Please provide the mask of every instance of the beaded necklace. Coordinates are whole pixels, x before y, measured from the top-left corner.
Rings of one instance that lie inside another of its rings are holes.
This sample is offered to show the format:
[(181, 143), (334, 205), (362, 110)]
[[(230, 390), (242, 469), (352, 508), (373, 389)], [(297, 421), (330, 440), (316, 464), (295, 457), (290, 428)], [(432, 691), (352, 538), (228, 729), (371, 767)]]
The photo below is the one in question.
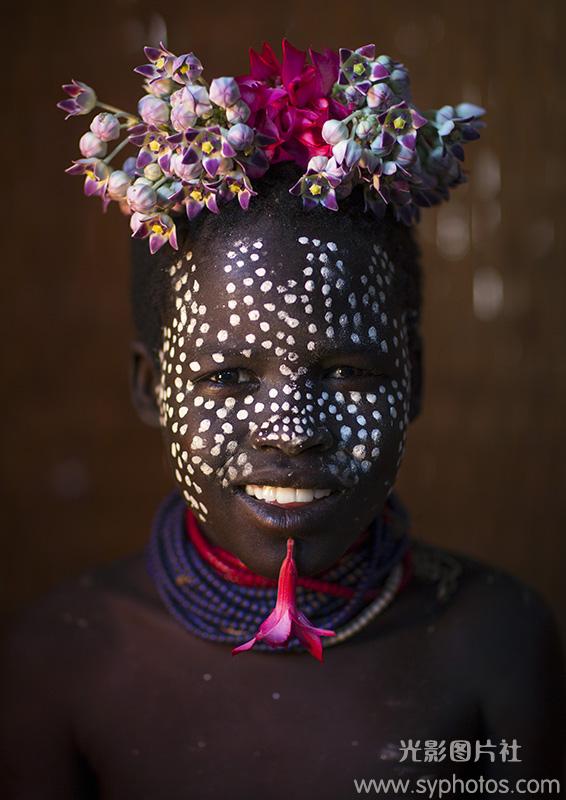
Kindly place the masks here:
[[(189, 632), (206, 640), (234, 645), (242, 642), (254, 631), (274, 607), (277, 596), (277, 581), (256, 575), (231, 554), (208, 543), (199, 530), (195, 518), (176, 491), (164, 501), (157, 512), (147, 550), (147, 568), (165, 605), (174, 618)], [(384, 609), (410, 578), (409, 516), (398, 498), (392, 493), (381, 516), (373, 522), (368, 532), (329, 569), (316, 578), (300, 577), (297, 583), (297, 604), (315, 626), (335, 630), (336, 636), (324, 641), (325, 648), (340, 643), (364, 627)], [(283, 652), (304, 649), (297, 639), (292, 639)], [(259, 641), (254, 649), (272, 652), (272, 648)]]

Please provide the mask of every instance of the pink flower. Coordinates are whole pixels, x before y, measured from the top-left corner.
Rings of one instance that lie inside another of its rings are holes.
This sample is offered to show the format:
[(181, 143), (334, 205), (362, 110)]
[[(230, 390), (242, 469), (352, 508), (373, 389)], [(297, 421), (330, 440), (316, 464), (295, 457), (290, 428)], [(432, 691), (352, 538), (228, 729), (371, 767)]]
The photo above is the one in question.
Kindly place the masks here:
[(305, 168), (310, 158), (318, 155), (331, 156), (330, 147), (322, 137), (322, 128), (327, 119), (343, 119), (348, 113), (345, 107), (330, 97), (331, 90), (338, 78), (339, 62), (337, 54), (327, 49), (323, 54), (310, 50), (311, 64), (306, 63), (306, 53), (293, 47), (285, 38), (282, 43), (283, 58), (280, 64), (270, 44), (264, 43), (260, 54), (250, 49), (250, 74), (236, 79), (243, 99), (252, 110), (247, 123), (275, 141), (265, 149), (271, 162), (292, 161)]
[(272, 647), (281, 647), (286, 645), (291, 638), (297, 637), (309, 652), (320, 661), (322, 661), (322, 651), (321, 636), (335, 636), (334, 631), (314, 627), (302, 612), (297, 608), (295, 595), (297, 578), (297, 571), (293, 556), (294, 540), (288, 537), (286, 555), (281, 566), (278, 582), (278, 594), (275, 608), (260, 626), (254, 637), (247, 642), (231, 650), (233, 655), (251, 649), (255, 643), (263, 640)]

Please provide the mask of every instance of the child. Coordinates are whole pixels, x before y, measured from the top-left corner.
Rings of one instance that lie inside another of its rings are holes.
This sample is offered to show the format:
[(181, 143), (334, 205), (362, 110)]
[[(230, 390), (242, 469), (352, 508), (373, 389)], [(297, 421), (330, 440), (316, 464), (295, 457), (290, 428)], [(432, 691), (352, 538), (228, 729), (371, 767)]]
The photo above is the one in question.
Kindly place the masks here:
[[(253, 184), (257, 193), (246, 214), (234, 203), (190, 221), (134, 211), (133, 232), (174, 242), (151, 255), (143, 242), (134, 242), (132, 298), (137, 333), (132, 369), (133, 402), (143, 421), (160, 428), (179, 491), (160, 508), (147, 552), (89, 573), (51, 593), (11, 634), (4, 662), (3, 796), (27, 798), (107, 797), (112, 798), (343, 798), (357, 795), (354, 781), (395, 777), (414, 781), (395, 793), (409, 796), (424, 780), (429, 794), (460, 779), (489, 794), (502, 790), (494, 781), (559, 778), (561, 751), (561, 657), (554, 624), (541, 598), (518, 581), (472, 560), (429, 547), (409, 537), (407, 514), (393, 491), (409, 423), (418, 415), (421, 401), (420, 266), (412, 231), (388, 211), (380, 222), (364, 212), (361, 191), (352, 191), (335, 214), (320, 204), (308, 214), (288, 189), (303, 178), (295, 164), (278, 164), (274, 149), (269, 170)], [(204, 204), (207, 187), (185, 177), (183, 201)], [(373, 86), (388, 85), (366, 49), (355, 63), (374, 63)], [(153, 69), (167, 69), (168, 50), (149, 53)], [(177, 59), (166, 76), (151, 73), (154, 80), (170, 79), (180, 67)], [(333, 183), (309, 182), (325, 193)], [(180, 64), (196, 69), (189, 56)], [(277, 146), (291, 149), (291, 137)], [(234, 195), (248, 190), (240, 181)]]

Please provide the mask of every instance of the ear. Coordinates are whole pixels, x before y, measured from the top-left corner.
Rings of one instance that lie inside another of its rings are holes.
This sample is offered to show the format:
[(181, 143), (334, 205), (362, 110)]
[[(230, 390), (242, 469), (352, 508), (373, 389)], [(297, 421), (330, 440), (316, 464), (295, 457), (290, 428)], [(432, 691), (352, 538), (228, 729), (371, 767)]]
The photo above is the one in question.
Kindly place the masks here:
[(419, 416), (422, 407), (423, 393), (423, 341), (419, 329), (411, 326), (409, 334), (409, 353), (411, 368), (411, 394), (409, 406), (409, 421), (412, 422)]
[(144, 344), (138, 341), (133, 341), (131, 347), (131, 367), (130, 378), (132, 401), (140, 419), (152, 427), (159, 427), (159, 411), (156, 396), (156, 388), (159, 381), (159, 377), (154, 358)]

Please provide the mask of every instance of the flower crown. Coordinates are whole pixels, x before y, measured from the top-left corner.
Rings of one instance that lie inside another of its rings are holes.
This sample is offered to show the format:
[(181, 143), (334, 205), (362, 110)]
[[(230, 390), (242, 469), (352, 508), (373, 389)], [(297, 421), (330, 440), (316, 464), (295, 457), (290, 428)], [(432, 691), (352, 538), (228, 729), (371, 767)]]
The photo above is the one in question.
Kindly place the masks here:
[[(70, 97), (57, 104), (70, 117), (100, 109), (78, 143), (82, 156), (65, 171), (85, 176), (84, 193), (101, 197), (104, 211), (113, 200), (131, 217), (132, 236), (148, 239), (153, 254), (167, 242), (178, 249), (173, 214), (184, 210), (191, 221), (205, 208), (217, 214), (221, 206), (237, 197), (241, 207), (246, 210), (255, 192), (251, 181), (262, 176), (272, 164), (290, 160), (306, 171), (289, 191), (299, 196), (307, 209), (320, 205), (336, 212), (339, 199), (348, 196), (358, 184), (363, 188), (366, 208), (381, 218), (389, 205), (397, 220), (410, 224), (418, 219), (420, 206), (429, 206), (448, 198), (449, 189), (465, 181), (461, 165), (464, 143), (478, 138), (484, 109), (467, 103), (422, 113), (411, 101), (408, 72), (403, 65), (384, 55), (376, 56), (375, 45), (320, 53), (309, 50), (310, 64), (305, 54), (283, 39), (281, 62), (269, 44), (264, 44), (261, 53), (250, 50), (250, 74), (240, 77), (220, 77), (207, 84), (202, 77), (203, 65), (193, 53), (176, 56), (163, 45), (144, 48), (149, 63), (135, 69), (144, 79), (145, 95), (139, 100), (137, 116), (98, 101), (94, 90), (78, 80), (62, 87)], [(128, 157), (119, 169), (110, 164), (128, 143), (138, 148), (137, 157)], [(125, 130), (125, 138), (107, 155), (108, 143), (119, 139)]]

